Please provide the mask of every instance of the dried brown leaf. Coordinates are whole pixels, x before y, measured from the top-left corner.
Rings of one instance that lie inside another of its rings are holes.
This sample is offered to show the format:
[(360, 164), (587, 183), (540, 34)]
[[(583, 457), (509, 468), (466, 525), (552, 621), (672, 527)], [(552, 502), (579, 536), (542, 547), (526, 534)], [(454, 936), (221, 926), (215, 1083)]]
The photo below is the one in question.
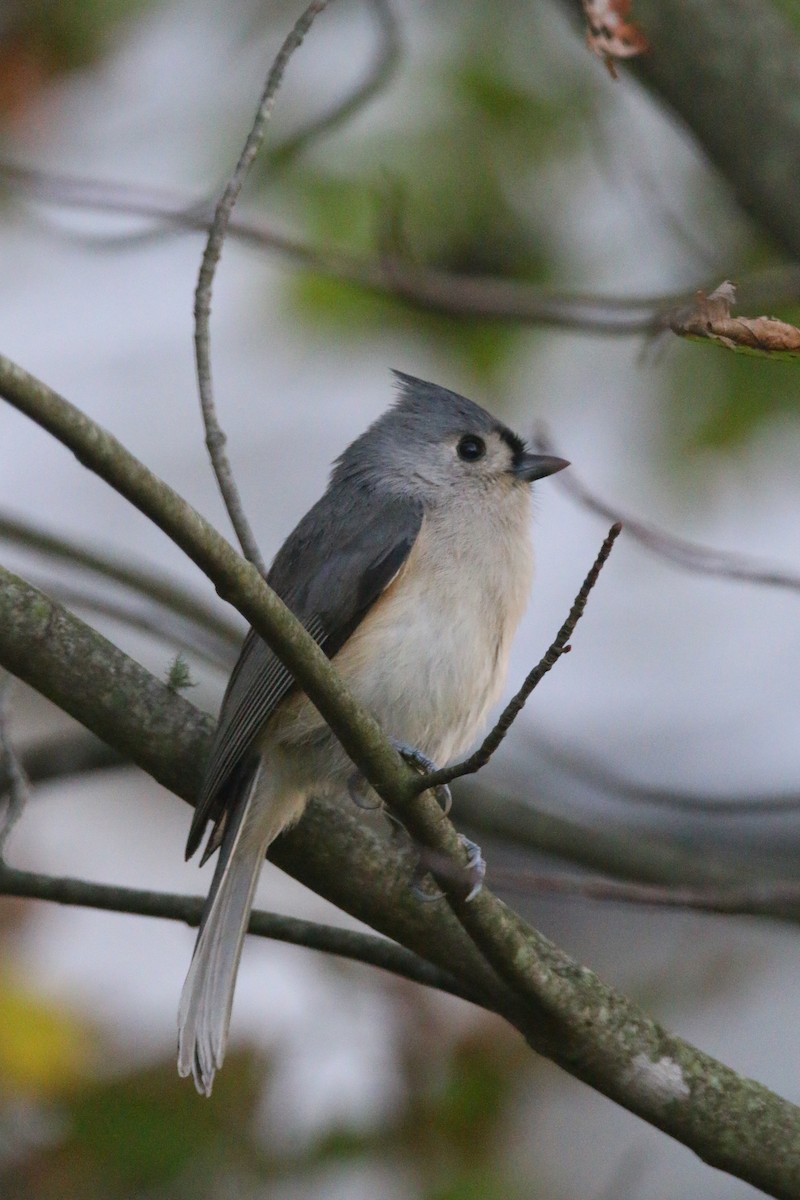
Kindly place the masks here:
[(604, 61), (612, 77), (616, 80), (617, 74), (614, 59), (636, 57), (649, 49), (647, 39), (636, 24), (627, 20), (632, 0), (581, 0), (587, 22), (587, 43), (590, 49)]
[(731, 309), (735, 302), (736, 288), (730, 281), (726, 281), (708, 295), (698, 290), (693, 304), (673, 310), (668, 317), (668, 325), (677, 335), (697, 340), (709, 340), (735, 351), (769, 357), (793, 358), (800, 357), (800, 329), (774, 317), (760, 316), (755, 318), (731, 317)]

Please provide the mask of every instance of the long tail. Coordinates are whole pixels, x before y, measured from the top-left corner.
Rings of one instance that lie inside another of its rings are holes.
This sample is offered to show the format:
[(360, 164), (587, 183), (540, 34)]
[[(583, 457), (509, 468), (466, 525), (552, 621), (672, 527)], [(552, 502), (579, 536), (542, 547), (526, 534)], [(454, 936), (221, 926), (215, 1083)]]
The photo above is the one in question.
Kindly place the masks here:
[(256, 886), (267, 848), (286, 822), (269, 818), (269, 798), (263, 795), (263, 761), (223, 838), (215, 873), (201, 922), (192, 960), (181, 996), (178, 1018), (178, 1071), (181, 1076), (192, 1074), (198, 1091), (208, 1097), (211, 1093), (214, 1076), (224, 1059), (234, 991), (240, 958)]

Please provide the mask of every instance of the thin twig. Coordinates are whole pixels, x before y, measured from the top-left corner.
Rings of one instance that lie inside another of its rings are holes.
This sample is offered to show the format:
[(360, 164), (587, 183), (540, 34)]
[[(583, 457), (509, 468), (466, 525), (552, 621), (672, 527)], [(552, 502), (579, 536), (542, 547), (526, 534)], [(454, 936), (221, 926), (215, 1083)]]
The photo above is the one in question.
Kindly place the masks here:
[(364, 76), (349, 93), (328, 110), (277, 144), (267, 158), (270, 169), (282, 168), (320, 138), (329, 134), (350, 119), (390, 84), (400, 60), (401, 45), (397, 20), (388, 0), (369, 0), (368, 5), (374, 16), (378, 27), (379, 41), (376, 56)]
[[(666, 315), (676, 306), (711, 285), (703, 279), (683, 291), (665, 294), (620, 296), (558, 291), (520, 280), (452, 273), (403, 260), (379, 261), (356, 257), (342, 251), (316, 248), (280, 232), (255, 217), (230, 218), (227, 235), (256, 248), (275, 251), (326, 277), (354, 284), (379, 295), (397, 298), (426, 311), (500, 322), (540, 325), (614, 337), (657, 333), (665, 328)], [(167, 190), (53, 172), (0, 160), (0, 175), (44, 204), (145, 218), (157, 223), (156, 230), (115, 235), (57, 230), (58, 235), (113, 248), (138, 247), (143, 241), (162, 236), (168, 228), (207, 232), (214, 202)], [(800, 293), (800, 267), (792, 263), (742, 275), (732, 270), (717, 273), (738, 275), (740, 301), (756, 307), (772, 308), (796, 301)]]
[(420, 777), (417, 789), (420, 793), (429, 789), (449, 783), (458, 778), (477, 772), (487, 764), (504, 739), (514, 721), (520, 713), (532, 692), (563, 654), (570, 650), (568, 643), (582, 615), (591, 592), (622, 528), (621, 523), (616, 523), (611, 528), (603, 543), (595, 561), (574, 601), (567, 618), (553, 642), (535, 668), (529, 673), (520, 689), (507, 705), (494, 727), (477, 750), (465, 760)]
[[(9, 730), (9, 702), (12, 680), (12, 676), (4, 672), (0, 681), (0, 866), (3, 862), (6, 843), (13, 828), (19, 820), (26, 806), (29, 795), (29, 782), (12, 742)], [(7, 797), (3, 804), (4, 792)]]
[[(433, 965), (407, 949), (383, 937), (257, 910), (252, 912), (248, 929), (251, 934), (332, 954), (382, 969), (428, 987), (433, 987), (485, 1007), (487, 998), (448, 972)], [(40, 899), (67, 905), (162, 918), (198, 926), (205, 903), (204, 898), (100, 884), (81, 879), (58, 877), (14, 869), (0, 862), (0, 894)]]
[(254, 121), (235, 169), (218, 201), (202, 258), (195, 294), (195, 332), (194, 337), (197, 377), (208, 450), (222, 496), (245, 557), (265, 576), (266, 568), (247, 518), (225, 449), (226, 438), (218, 420), (214, 403), (210, 355), (210, 312), (213, 282), (231, 215), (250, 168), (262, 143), (286, 65), (318, 14), (326, 8), (328, 0), (313, 0), (288, 35), (271, 66)]
[[(674, 536), (651, 524), (625, 514), (598, 498), (570, 471), (567, 477), (558, 481), (561, 487), (584, 507), (606, 519), (616, 520), (624, 524), (627, 534), (651, 552), (690, 571), (730, 580), (797, 591), (800, 590), (800, 575), (780, 568), (774, 568), (743, 555), (722, 551)], [(545, 454), (558, 454), (546, 431), (540, 427), (534, 438), (534, 445), (538, 452)]]

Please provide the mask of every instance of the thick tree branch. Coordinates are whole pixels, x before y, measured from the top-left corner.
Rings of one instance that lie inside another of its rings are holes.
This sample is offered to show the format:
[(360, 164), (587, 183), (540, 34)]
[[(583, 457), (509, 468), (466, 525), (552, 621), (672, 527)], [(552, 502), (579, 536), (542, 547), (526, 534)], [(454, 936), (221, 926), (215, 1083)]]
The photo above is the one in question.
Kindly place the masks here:
[(749, 0), (727, 0), (723, 3), (710, 3), (706, 0), (636, 0), (636, 18), (650, 42), (651, 52), (637, 61), (635, 71), (684, 120), (700, 142), (702, 148), (729, 183), (740, 206), (794, 258), (800, 258), (800, 174), (795, 167), (800, 157), (800, 109), (795, 101), (800, 91), (800, 40), (792, 23), (783, 15), (780, 4)]
[[(16, 576), (0, 567), (0, 664), (31, 686), (172, 792), (193, 804), (198, 791), (215, 721), (159, 681), (89, 626)], [(406, 857), (374, 833), (356, 816), (335, 803), (313, 800), (307, 808), (300, 839), (296, 831), (282, 837), (269, 851), (278, 864), (347, 912), (490, 994), (502, 995), (502, 988), (457, 924), (442, 907), (410, 903), (412, 868)]]
[[(635, 20), (648, 39), (650, 50), (624, 67), (636, 75), (682, 119), (695, 136), (701, 148), (729, 184), (741, 208), (794, 258), (800, 258), (800, 173), (795, 169), (800, 156), (800, 111), (794, 100), (800, 91), (800, 38), (779, 4), (750, 0), (636, 0)], [(578, 0), (557, 0), (583, 38), (585, 28)]]
[[(515, 795), (515, 786), (509, 782), (508, 791), (474, 782), (456, 792), (457, 817), (481, 838), (485, 835), (520, 848), (528, 848), (619, 879), (659, 884), (667, 888), (717, 889), (732, 889), (742, 884), (742, 865), (712, 857), (705, 849), (696, 851), (670, 840), (639, 829), (632, 831), (623, 824), (616, 828), (585, 823), (546, 811), (530, 800)], [(86, 730), (79, 729), (27, 745), (20, 756), (25, 772), (33, 784), (95, 771), (130, 766), (130, 762)], [(497, 877), (493, 865), (490, 882)]]
[[(276, 841), (269, 856), (336, 904), (465, 981), (523, 1032), (530, 1044), (585, 1081), (692, 1147), (706, 1161), (752, 1182), (777, 1197), (795, 1198), (800, 1186), (800, 1110), (671, 1035), (534, 931), (485, 891), (465, 910), (477, 913), (475, 934), (495, 957), (504, 943), (509, 956), (500, 965), (513, 976), (514, 987), (527, 993), (529, 1004), (524, 1006), (502, 985), (444, 905), (419, 904), (411, 891), (409, 866), (340, 806), (311, 803), (299, 827)], [(194, 728), (194, 749), (175, 789), (188, 798), (195, 795), (212, 723), (111, 646), (107, 674), (128, 692), (128, 705), (116, 705), (112, 716), (101, 717), (105, 688), (94, 699), (95, 714), (81, 691), (86, 687), (79, 660), (62, 652), (83, 639), (96, 644), (97, 682), (102, 683), (100, 668), (108, 643), (29, 588), (25, 603), (20, 602), (25, 585), (0, 576), (0, 661), (46, 694), (63, 691), (66, 711), (106, 730), (113, 745), (131, 747), (133, 759), (163, 781), (177, 776), (169, 761), (169, 732), (162, 738), (152, 726), (142, 733), (136, 729), (137, 696), (150, 690), (155, 712), (162, 706), (170, 730)], [(446, 851), (452, 853), (454, 833), (435, 804), (411, 807), (421, 833), (445, 831)]]
[[(416, 904), (409, 934), (395, 939), (465, 979), (491, 999), (524, 1032), (530, 1044), (612, 1098), (691, 1146), (707, 1161), (782, 1197), (795, 1196), (800, 1186), (800, 1111), (662, 1030), (628, 1002), (522, 922), (485, 889), (469, 905), (452, 896), (449, 901), (478, 950), (461, 934), (457, 923), (447, 926), (443, 907)], [(462, 852), (454, 830), (429, 795), (408, 800), (414, 775), (387, 744), (378, 726), (358, 710), (346, 695), (328, 661), (259, 577), (206, 522), (113, 439), (61, 398), (7, 360), (0, 357), (0, 392), (70, 447), (85, 462), (158, 523), (209, 575), (283, 658), (377, 790), (391, 802), (419, 843), (455, 859)], [(365, 885), (358, 895), (359, 914), (376, 928), (388, 915), (388, 933), (399, 926), (399, 912), (412, 916), (397, 873), (391, 886), (385, 846), (372, 858), (381, 885)], [(358, 859), (349, 849), (336, 858), (334, 875), (348, 875), (347, 889), (336, 878), (326, 892), (351, 894)], [(50, 643), (49, 628), (53, 614), (41, 600), (17, 613), (18, 622), (33, 608), (39, 616), (38, 643), (40, 662)], [(324, 822), (315, 839), (309, 836), (320, 807), (315, 805), (303, 823), (305, 848), (315, 840), (324, 860), (333, 838)], [(17, 648), (9, 667), (31, 683), (27, 658)], [(300, 872), (313, 880), (314, 856), (310, 853)], [(385, 897), (394, 891), (394, 910), (386, 915)], [(446, 962), (439, 957), (446, 940), (451, 943)], [(278, 840), (277, 849), (291, 843), (296, 834)], [(192, 710), (185, 700), (167, 693), (171, 699)], [(59, 674), (53, 660), (45, 674)]]

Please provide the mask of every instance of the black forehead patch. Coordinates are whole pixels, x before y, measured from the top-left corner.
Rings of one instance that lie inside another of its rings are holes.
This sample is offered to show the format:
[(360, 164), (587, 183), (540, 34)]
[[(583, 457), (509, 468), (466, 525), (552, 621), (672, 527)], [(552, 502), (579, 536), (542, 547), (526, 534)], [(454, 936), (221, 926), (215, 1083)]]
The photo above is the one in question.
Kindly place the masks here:
[(526, 444), (522, 438), (507, 427), (502, 425), (498, 425), (497, 432), (500, 437), (510, 449), (515, 460), (520, 459), (526, 452)]

